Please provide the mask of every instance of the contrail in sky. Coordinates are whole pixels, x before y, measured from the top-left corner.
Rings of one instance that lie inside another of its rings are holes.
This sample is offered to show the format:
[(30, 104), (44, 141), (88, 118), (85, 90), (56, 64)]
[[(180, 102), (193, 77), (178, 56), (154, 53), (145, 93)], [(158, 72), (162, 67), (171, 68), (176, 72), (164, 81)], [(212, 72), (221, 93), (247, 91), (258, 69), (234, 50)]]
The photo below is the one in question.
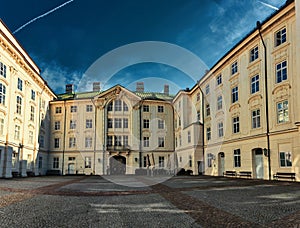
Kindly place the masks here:
[(35, 21), (48, 15), (61, 8), (70, 3), (74, 1), (75, 0), (70, 0), (58, 6), (43, 14), (34, 18), (23, 25), (14, 31), (13, 34), (17, 33), (18, 32), (27, 26)]
[(260, 3), (270, 8), (277, 10), (278, 10), (280, 9), (276, 7), (267, 3), (260, 1), (259, 0)]

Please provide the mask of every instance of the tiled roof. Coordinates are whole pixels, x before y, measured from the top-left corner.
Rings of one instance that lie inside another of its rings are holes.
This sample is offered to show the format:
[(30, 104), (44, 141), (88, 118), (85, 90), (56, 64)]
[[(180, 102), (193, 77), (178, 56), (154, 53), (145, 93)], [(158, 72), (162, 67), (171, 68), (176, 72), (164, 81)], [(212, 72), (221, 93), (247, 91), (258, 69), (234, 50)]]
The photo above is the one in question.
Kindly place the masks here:
[(163, 93), (151, 92), (134, 92), (135, 94), (143, 99), (156, 100), (167, 100), (169, 101), (173, 99), (175, 97), (172, 95), (167, 95)]
[(99, 94), (102, 93), (97, 91), (97, 92), (92, 91), (90, 92), (78, 92), (68, 93), (58, 94), (57, 96), (57, 100), (64, 100), (81, 99), (86, 99), (93, 98)]

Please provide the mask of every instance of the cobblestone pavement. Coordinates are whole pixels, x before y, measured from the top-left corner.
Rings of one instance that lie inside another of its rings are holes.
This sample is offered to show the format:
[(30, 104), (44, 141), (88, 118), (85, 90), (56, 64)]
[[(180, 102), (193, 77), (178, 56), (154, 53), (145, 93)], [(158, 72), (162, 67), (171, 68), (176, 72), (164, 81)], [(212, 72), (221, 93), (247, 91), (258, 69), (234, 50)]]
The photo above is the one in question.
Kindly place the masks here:
[(0, 179), (0, 227), (287, 227), (300, 228), (300, 183), (279, 181), (268, 181), (232, 178), (199, 176), (180, 176), (169, 179), (162, 177), (125, 176), (110, 176), (105, 178), (97, 176), (62, 176), (57, 177), (44, 177), (18, 178), (10, 180)]

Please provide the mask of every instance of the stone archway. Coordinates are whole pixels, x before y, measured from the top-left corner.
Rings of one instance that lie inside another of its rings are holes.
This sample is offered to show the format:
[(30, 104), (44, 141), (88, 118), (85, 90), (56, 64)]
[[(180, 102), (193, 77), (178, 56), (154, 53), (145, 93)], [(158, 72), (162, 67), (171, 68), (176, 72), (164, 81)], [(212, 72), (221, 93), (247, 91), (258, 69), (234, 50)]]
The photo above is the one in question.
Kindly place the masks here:
[(110, 174), (113, 175), (125, 175), (126, 171), (126, 158), (122, 156), (118, 155), (117, 155), (115, 156), (114, 156), (109, 159), (110, 169)]

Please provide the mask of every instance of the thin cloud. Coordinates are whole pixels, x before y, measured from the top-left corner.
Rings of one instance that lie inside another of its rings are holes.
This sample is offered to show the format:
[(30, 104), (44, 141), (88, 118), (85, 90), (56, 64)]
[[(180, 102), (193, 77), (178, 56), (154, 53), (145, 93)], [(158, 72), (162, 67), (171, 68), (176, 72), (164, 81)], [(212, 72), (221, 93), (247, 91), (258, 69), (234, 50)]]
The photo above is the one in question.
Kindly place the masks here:
[(29, 25), (35, 21), (44, 17), (54, 12), (68, 4), (74, 1), (75, 0), (70, 0), (60, 5), (45, 13), (32, 19), (14, 31), (13, 34), (14, 34), (25, 28), (25, 27)]
[(264, 5), (272, 9), (278, 10), (280, 9), (270, 4), (260, 1), (257, 1)]

